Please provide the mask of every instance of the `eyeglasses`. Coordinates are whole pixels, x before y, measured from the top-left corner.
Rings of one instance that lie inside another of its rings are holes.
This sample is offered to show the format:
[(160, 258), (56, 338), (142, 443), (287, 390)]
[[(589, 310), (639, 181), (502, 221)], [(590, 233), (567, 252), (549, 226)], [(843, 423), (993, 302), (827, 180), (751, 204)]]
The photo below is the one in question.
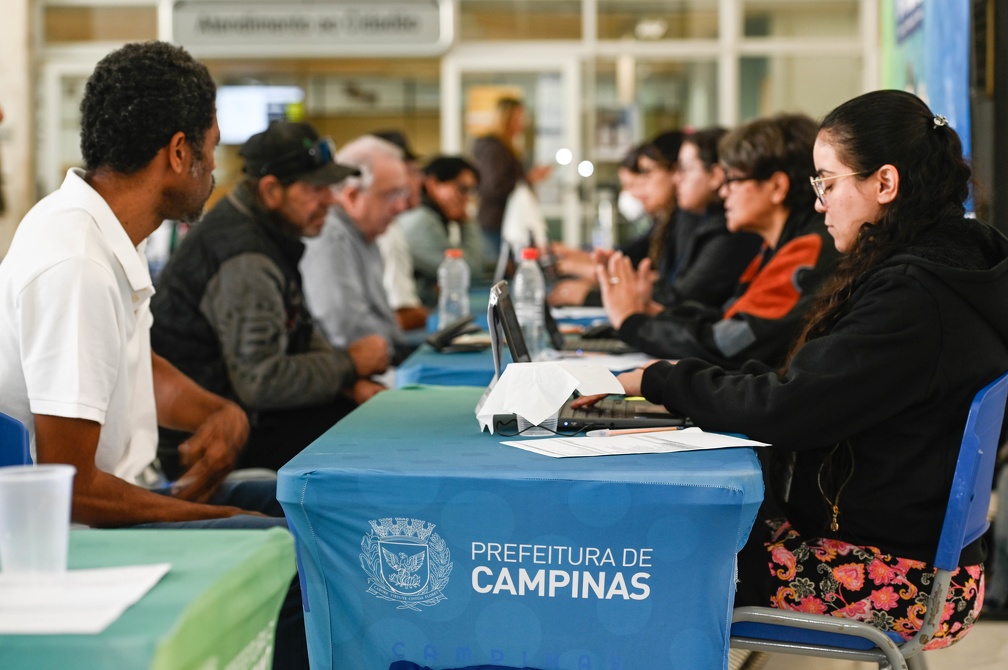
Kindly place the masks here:
[(392, 205), (396, 204), (402, 201), (408, 201), (411, 194), (410, 190), (407, 187), (402, 189), (394, 189), (382, 192), (378, 192), (374, 194), (375, 197), (382, 200), (385, 204)]
[(827, 206), (825, 198), (825, 190), (823, 183), (827, 181), (853, 176), (859, 176), (868, 174), (872, 171), (862, 171), (824, 177), (809, 176), (809, 178), (818, 199), (822, 206)]
[(333, 162), (335, 153), (335, 146), (332, 140), (326, 137), (320, 139), (311, 145), (283, 155), (264, 164), (259, 171), (260, 177), (272, 174), (280, 179), (312, 170)]
[(477, 188), (476, 184), (472, 185), (455, 182), (452, 185), (460, 197), (472, 197), (476, 195)]

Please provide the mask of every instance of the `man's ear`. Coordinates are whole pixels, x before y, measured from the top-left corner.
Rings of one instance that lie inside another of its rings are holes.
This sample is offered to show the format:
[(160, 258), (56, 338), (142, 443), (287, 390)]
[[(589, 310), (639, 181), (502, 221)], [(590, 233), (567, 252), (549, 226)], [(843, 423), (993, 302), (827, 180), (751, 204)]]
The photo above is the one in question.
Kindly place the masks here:
[(352, 216), (356, 213), (356, 203), (359, 201), (362, 191), (359, 184), (352, 183), (350, 184), (343, 184), (333, 187), (335, 202), (343, 209)]
[(261, 202), (266, 209), (271, 211), (277, 209), (282, 204), (284, 193), (284, 187), (275, 175), (266, 175), (259, 179), (257, 183), (257, 191)]
[(885, 164), (877, 170), (876, 174), (878, 179), (878, 183), (877, 200), (879, 204), (887, 204), (892, 202), (898, 194), (900, 177), (898, 170), (892, 164)]
[(192, 158), (192, 148), (190, 147), (185, 134), (181, 131), (177, 131), (170, 139), (167, 146), (167, 153), (168, 163), (172, 171), (178, 174), (182, 174), (188, 170), (188, 165)]

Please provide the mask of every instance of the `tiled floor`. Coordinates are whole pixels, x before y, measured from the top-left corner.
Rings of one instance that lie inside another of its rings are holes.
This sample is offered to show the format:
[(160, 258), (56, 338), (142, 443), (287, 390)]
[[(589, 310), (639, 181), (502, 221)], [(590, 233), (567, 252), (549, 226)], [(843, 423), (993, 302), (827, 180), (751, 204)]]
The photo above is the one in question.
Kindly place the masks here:
[[(929, 670), (1005, 670), (1008, 666), (1008, 621), (994, 621), (985, 623), (980, 621), (965, 638), (948, 648), (924, 653)], [(761, 670), (876, 670), (877, 666), (872, 664), (773, 654)]]

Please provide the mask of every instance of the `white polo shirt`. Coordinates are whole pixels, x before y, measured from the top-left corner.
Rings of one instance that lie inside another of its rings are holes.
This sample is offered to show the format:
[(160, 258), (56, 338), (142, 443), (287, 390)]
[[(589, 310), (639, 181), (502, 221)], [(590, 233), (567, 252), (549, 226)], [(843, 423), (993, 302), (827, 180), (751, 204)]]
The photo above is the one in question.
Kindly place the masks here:
[(6, 257), (0, 263), (0, 410), (22, 421), (30, 430), (33, 459), (35, 455), (34, 414), (87, 419), (102, 424), (96, 459), (98, 468), (132, 482), (156, 456), (157, 434), (149, 333), (152, 319), (148, 304), (154, 292), (142, 246), (136, 249), (104, 199), (84, 181), (81, 169), (70, 169), (61, 187), (34, 206), (18, 227)]

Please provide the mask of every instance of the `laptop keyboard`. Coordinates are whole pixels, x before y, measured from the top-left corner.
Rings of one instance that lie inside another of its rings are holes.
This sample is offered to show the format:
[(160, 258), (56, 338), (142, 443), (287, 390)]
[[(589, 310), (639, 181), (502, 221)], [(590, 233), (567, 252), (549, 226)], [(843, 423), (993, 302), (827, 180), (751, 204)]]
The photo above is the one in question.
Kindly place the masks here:
[(612, 418), (626, 418), (634, 415), (623, 396), (608, 396), (591, 405), (577, 408), (565, 407), (562, 412), (565, 417), (576, 419), (586, 420)]
[(568, 351), (575, 351), (579, 350), (597, 353), (623, 353), (633, 349), (628, 344), (618, 339), (594, 339), (578, 338), (566, 338), (564, 344), (564, 349)]

